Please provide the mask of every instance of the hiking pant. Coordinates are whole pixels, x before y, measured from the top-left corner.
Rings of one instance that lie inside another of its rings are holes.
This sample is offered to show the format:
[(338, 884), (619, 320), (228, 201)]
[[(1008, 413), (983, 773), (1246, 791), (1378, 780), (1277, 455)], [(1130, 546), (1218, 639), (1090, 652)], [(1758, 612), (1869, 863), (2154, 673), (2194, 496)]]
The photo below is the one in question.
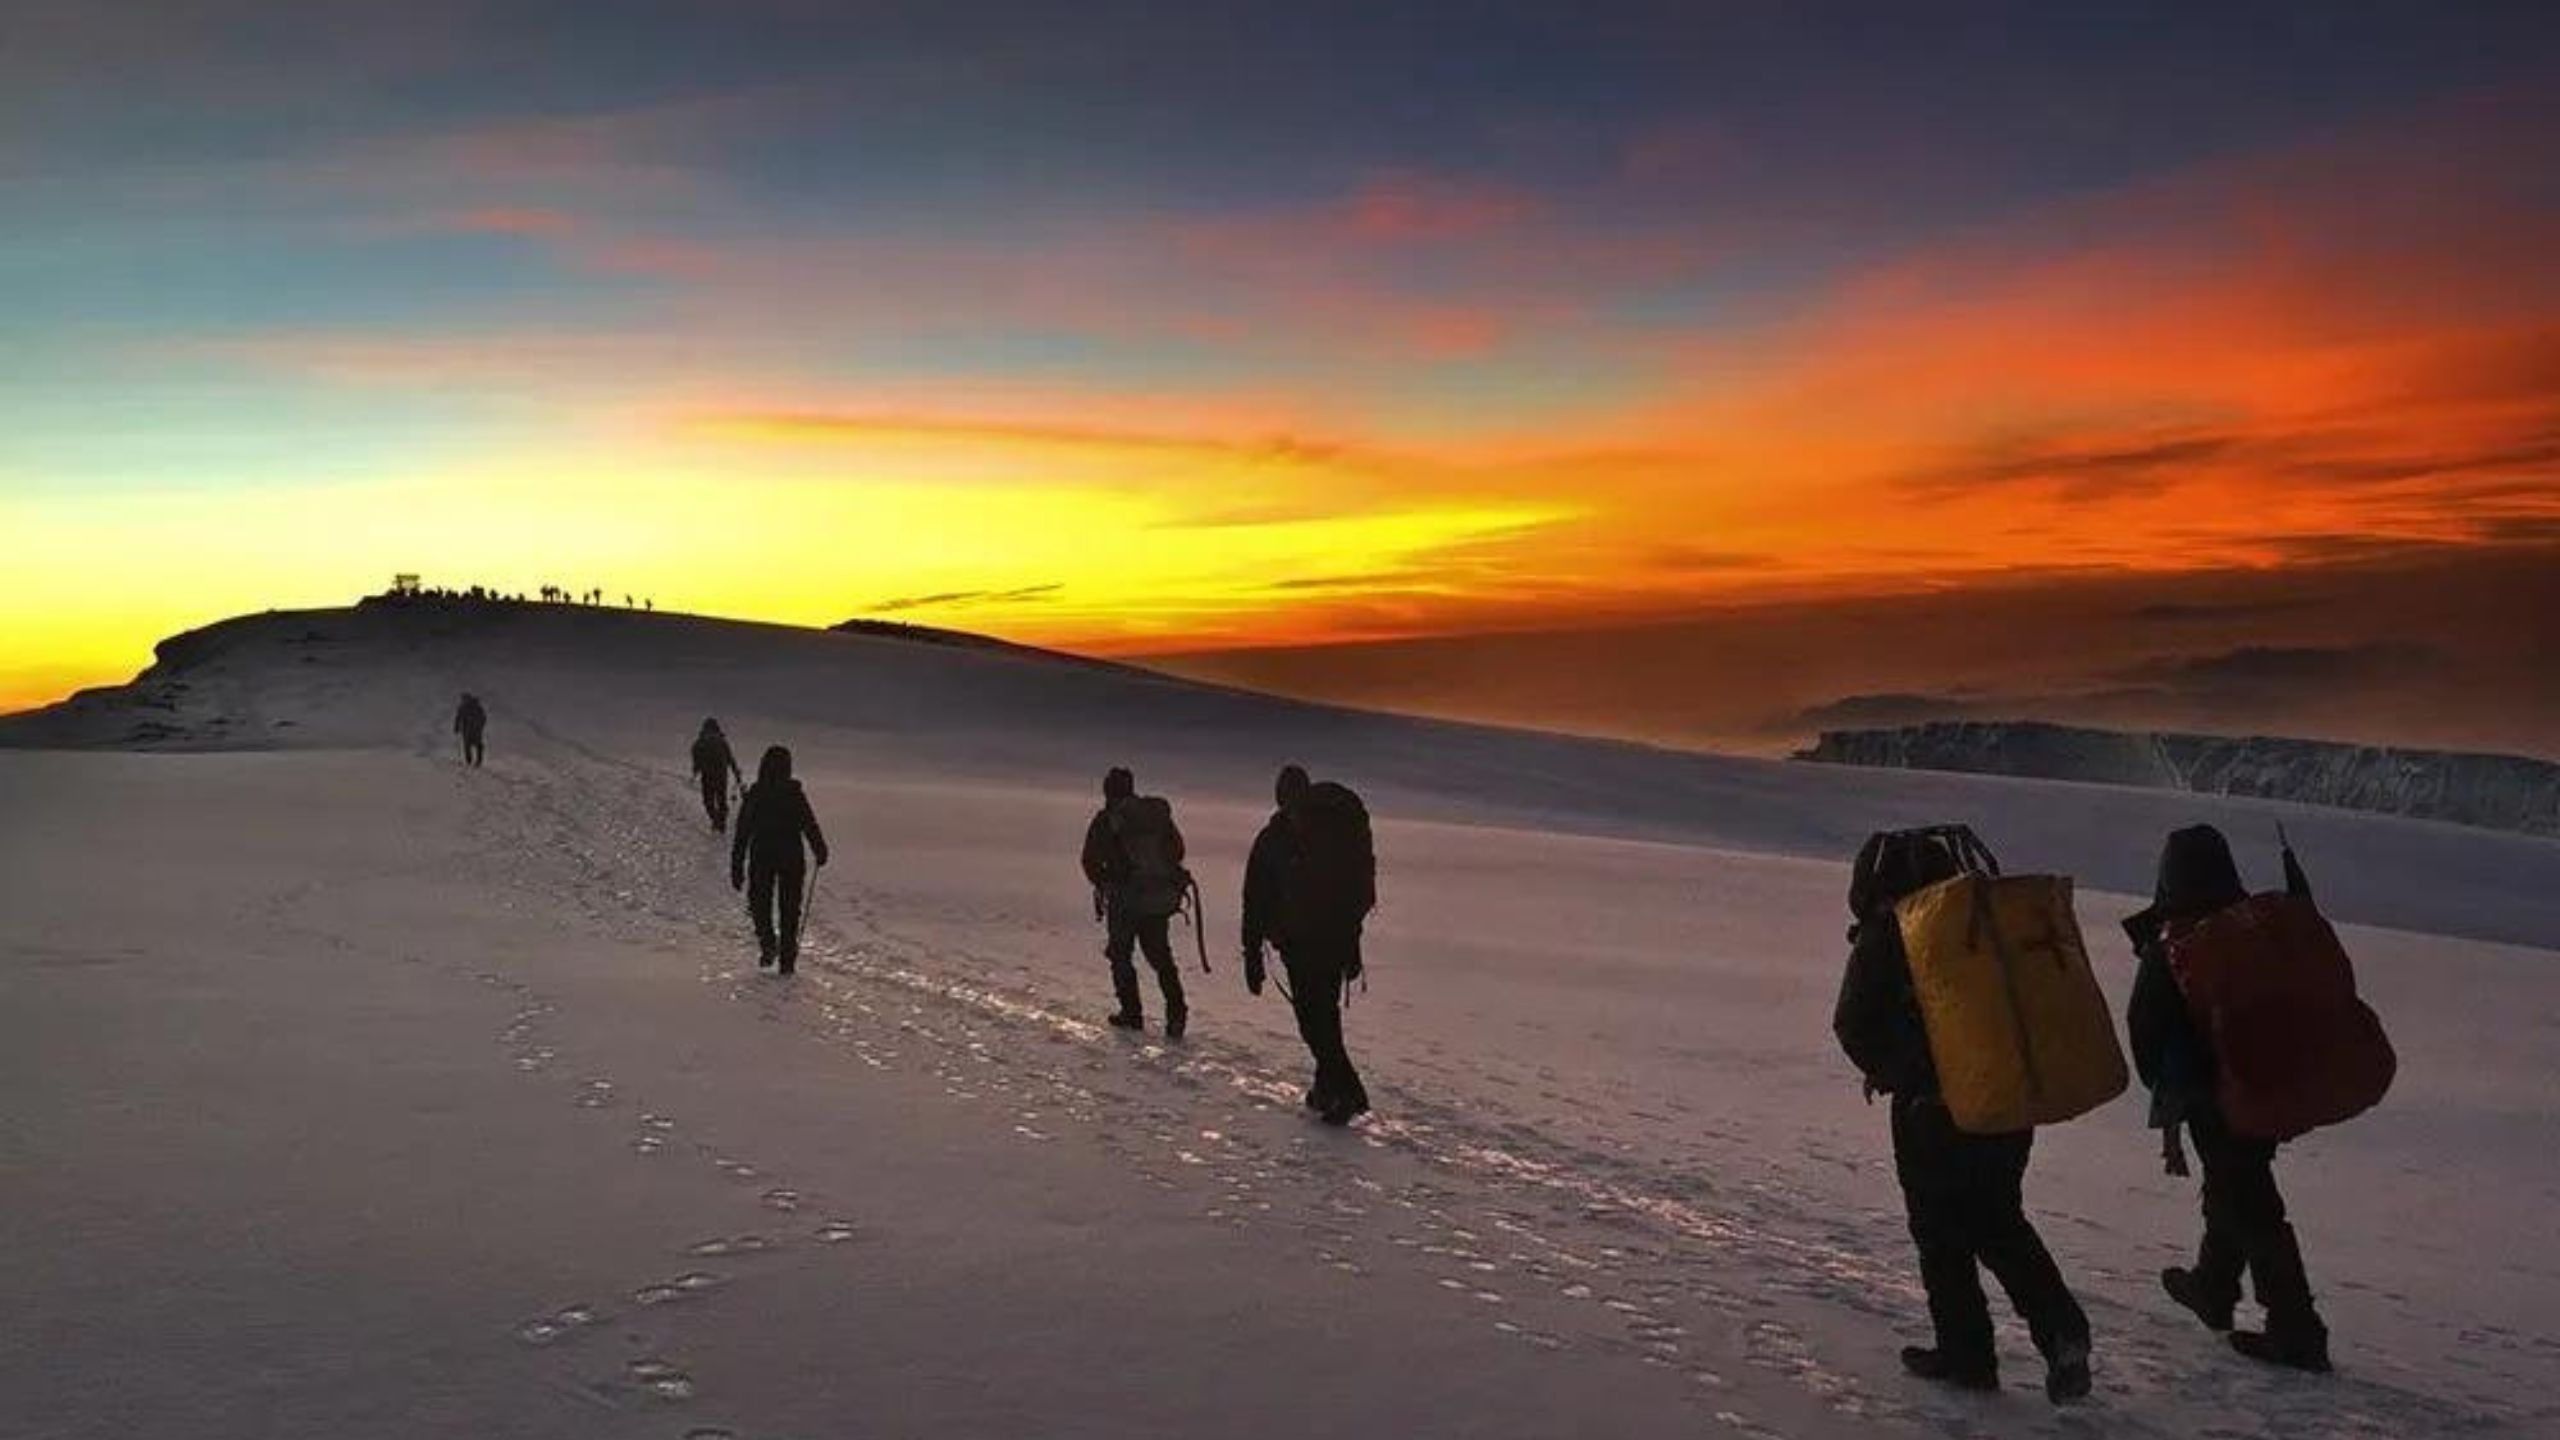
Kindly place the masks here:
[(1113, 905), (1108, 911), (1105, 955), (1109, 962), (1115, 995), (1122, 1015), (1136, 1017), (1144, 1014), (1138, 977), (1133, 962), (1133, 951), (1142, 951), (1160, 986), (1168, 1025), (1187, 1018), (1187, 1002), (1179, 969), (1174, 958), (1169, 931), (1170, 916), (1141, 916), (1128, 914), (1121, 906)]
[(2238, 1302), (2244, 1269), (2266, 1314), (2270, 1333), (2291, 1334), (2322, 1330), (2298, 1244), (2271, 1168), (2277, 1143), (2232, 1135), (2214, 1104), (2192, 1106), (2185, 1120), (2201, 1167), (2205, 1228), (2193, 1273), (2202, 1292), (2221, 1306)]
[(789, 974), (796, 958), (806, 871), (804, 861), (796, 855), (778, 863), (751, 856), (749, 863), (747, 893), (749, 914), (762, 953), (778, 955), (781, 970)]
[(703, 807), (715, 831), (725, 831), (728, 812), (728, 791), (727, 776), (715, 773), (705, 773), (699, 776)]
[(2049, 1359), (2066, 1342), (2088, 1342), (2088, 1318), (2068, 1289), (2051, 1254), (2023, 1212), (2022, 1187), (2033, 1140), (2032, 1130), (2000, 1135), (1972, 1135), (1958, 1129), (1940, 1100), (1896, 1098), (1891, 1109), (1896, 1171), (1905, 1196), (1910, 1232), (1916, 1245), (1938, 1350), (1961, 1365), (1996, 1366), (1992, 1322), (1978, 1270), (1989, 1268), (2027, 1324), (2038, 1350)]
[(1364, 1110), (1369, 1103), (1363, 1082), (1346, 1050), (1341, 1011), (1350, 951), (1357, 941), (1334, 944), (1301, 944), (1281, 950), (1281, 960), (1288, 977), (1291, 1001), (1300, 1034), (1314, 1060), (1313, 1092), (1321, 1108), (1330, 1101), (1345, 1100)]
[(464, 732), (462, 737), (463, 757), (467, 765), (474, 767), (481, 766), (485, 757), (485, 746), (482, 732), (474, 730)]

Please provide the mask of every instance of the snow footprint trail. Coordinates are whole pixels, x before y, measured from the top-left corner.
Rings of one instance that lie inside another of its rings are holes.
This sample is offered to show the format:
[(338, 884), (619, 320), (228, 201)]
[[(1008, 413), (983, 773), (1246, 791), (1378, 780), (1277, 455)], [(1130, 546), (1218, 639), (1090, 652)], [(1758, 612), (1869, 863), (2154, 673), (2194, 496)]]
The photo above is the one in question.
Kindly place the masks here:
[[(1343, 1135), (1296, 1124), (1295, 1060), (1211, 1036), (1177, 1047), (1128, 1040), (988, 977), (1006, 962), (876, 915), (853, 886), (837, 884), (813, 920), (798, 982), (787, 988), (739, 964), (710, 961), (699, 974), (722, 994), (878, 1068), (929, 1073), (954, 1106), (1032, 1146), (1071, 1141), (1098, 1147), (1154, 1187), (1200, 1194), (1204, 1219), (1288, 1234), (1307, 1259), (1354, 1282), (1392, 1267), (1432, 1278), (1458, 1315), (1549, 1357), (1597, 1354), (1683, 1373), (1703, 1419), (1742, 1435), (1805, 1428), (1808, 1414), (1935, 1435), (2193, 1434), (2199, 1422), (2221, 1435), (2527, 1433), (2535, 1414), (2485, 1410), (2355, 1374), (2315, 1384), (2238, 1365), (2196, 1333), (2111, 1292), (2086, 1295), (2101, 1335), (2099, 1407), (2060, 1414), (2016, 1400), (1983, 1404), (1915, 1388), (1877, 1365), (1921, 1311), (1897, 1233), (1774, 1182), (1681, 1186), (1647, 1160), (1560, 1145), (1536, 1131), (1472, 1124), (1466, 1096), (1397, 1091), (1393, 1116)], [(509, 879), (549, 904), (564, 898), (618, 940), (661, 951), (723, 956), (739, 949), (734, 899), (705, 862), (689, 800), (666, 776), (564, 745), (479, 817)], [(794, 1214), (807, 1198), (781, 1185), (757, 1192), (775, 1214)], [(640, 1155), (665, 1154), (671, 1141), (644, 1123), (630, 1143)], [(741, 1183), (764, 1178), (747, 1161), (704, 1155)], [(1771, 1378), (1784, 1383), (1783, 1423), (1761, 1418)], [(852, 1225), (832, 1219), (806, 1238), (850, 1238)]]
[[(546, 1353), (562, 1384), (609, 1407), (644, 1414), (705, 1400), (704, 1386), (684, 1365), (688, 1311), (740, 1285), (749, 1287), (781, 1266), (804, 1263), (794, 1249), (842, 1252), (864, 1232), (852, 1222), (831, 1216), (811, 1222), (798, 1216), (809, 1198), (793, 1188), (769, 1185), (763, 1170), (706, 1139), (688, 1139), (673, 1115), (642, 1109), (632, 1119), (628, 1147), (637, 1160), (659, 1165), (691, 1161), (752, 1190), (753, 1202), (780, 1225), (718, 1234), (684, 1245), (659, 1276), (627, 1284), (610, 1302), (578, 1300), (521, 1321), (511, 1333), (523, 1347)], [(550, 1066), (526, 1066), (527, 1057), (558, 1055), (544, 1028), (559, 1008), (534, 987), (494, 971), (478, 971), (470, 978), (515, 1000), (519, 1006), (493, 1038), (529, 1078), (543, 1079)], [(608, 1079), (590, 1076), (567, 1091), (572, 1109), (603, 1112), (620, 1106), (616, 1085)], [(696, 1425), (682, 1432), (689, 1436), (741, 1436), (724, 1427)]]

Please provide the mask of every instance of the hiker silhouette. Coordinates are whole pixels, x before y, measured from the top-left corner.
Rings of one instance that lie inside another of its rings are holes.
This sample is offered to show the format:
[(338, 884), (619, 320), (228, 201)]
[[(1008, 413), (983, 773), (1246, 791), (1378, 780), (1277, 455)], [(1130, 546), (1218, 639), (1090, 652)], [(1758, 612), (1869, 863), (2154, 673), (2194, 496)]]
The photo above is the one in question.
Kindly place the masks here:
[(1931, 1345), (1904, 1348), (1902, 1363), (1912, 1375), (1972, 1391), (1999, 1388), (1994, 1330), (1979, 1271), (1989, 1269), (2018, 1309), (2047, 1365), (2046, 1390), (2055, 1402), (2080, 1399), (2089, 1392), (2090, 1323), (2023, 1207), (2023, 1183), (2033, 1148), (2033, 1129), (1982, 1135), (1959, 1129), (1944, 1099), (1895, 909), (1901, 900), (1966, 868), (1961, 855), (1928, 832), (1887, 832), (1870, 839), (1853, 870), (1851, 948), (1835, 1010), (1834, 1033), (1870, 1093), (1888, 1095), (1893, 1155), (1935, 1338)]
[(829, 848), (800, 783), (792, 775), (792, 754), (787, 748), (775, 744), (762, 753), (757, 780), (747, 788), (740, 803), (731, 848), (731, 884), (746, 893), (749, 915), (758, 942), (760, 967), (775, 966), (783, 976), (795, 973), (809, 856), (822, 868), (828, 863)]
[[(2173, 1174), (2187, 1173), (2178, 1135), (2191, 1137), (2200, 1166), (2204, 1231), (2193, 1265), (2163, 1270), (2160, 1283), (2173, 1300), (2250, 1357), (2317, 1373), (2330, 1369), (2328, 1331), (2316, 1308), (2301, 1250), (2273, 1171), (2278, 1142), (2236, 1133), (2216, 1095), (2218, 1060), (2212, 1040), (2194, 1018), (2169, 956), (2172, 933), (2249, 899), (2226, 838), (2211, 825), (2194, 825), (2169, 834), (2159, 859), (2153, 905), (2124, 922), (2139, 962), (2127, 1014), (2129, 1043), (2137, 1071), (2153, 1095), (2152, 1120), (2163, 1132), (2163, 1152)], [(2263, 1332), (2232, 1331), (2244, 1274), (2266, 1314)], [(2307, 896), (2308, 882), (2287, 846), (2288, 891)]]
[(1164, 1032), (1167, 1039), (1181, 1039), (1187, 1031), (1188, 1001), (1171, 947), (1170, 920), (1181, 909), (1190, 886), (1185, 843), (1166, 799), (1138, 795), (1131, 770), (1113, 766), (1103, 780), (1104, 803), (1089, 823), (1081, 849), (1081, 868), (1093, 890), (1097, 914), (1106, 926), (1105, 947), (1117, 1004), (1108, 1023), (1122, 1029), (1143, 1030), (1143, 1003), (1132, 952), (1142, 950), (1159, 984), (1165, 1009)]
[(1374, 850), (1366, 807), (1348, 787), (1332, 782), (1314, 783), (1302, 767), (1285, 765), (1275, 780), (1275, 810), (1254, 843), (1248, 860), (1242, 900), (1242, 946), (1248, 992), (1259, 996), (1266, 979), (1264, 946), (1276, 947), (1287, 978), (1287, 993), (1301, 1037), (1315, 1065), (1304, 1103), (1328, 1124), (1343, 1125), (1370, 1109), (1369, 1095), (1346, 1047), (1341, 1009), (1348, 984), (1364, 973), (1362, 928), (1376, 901)]
[(463, 760), (466, 766), (481, 767), (485, 757), (485, 734), (488, 718), (483, 704), (475, 694), (464, 693), (459, 700), (453, 719), (453, 730), (461, 739)]
[(731, 748), (716, 718), (706, 718), (691, 747), (690, 757), (692, 773), (698, 781), (704, 810), (714, 832), (724, 831), (727, 825), (731, 784), (743, 779)]

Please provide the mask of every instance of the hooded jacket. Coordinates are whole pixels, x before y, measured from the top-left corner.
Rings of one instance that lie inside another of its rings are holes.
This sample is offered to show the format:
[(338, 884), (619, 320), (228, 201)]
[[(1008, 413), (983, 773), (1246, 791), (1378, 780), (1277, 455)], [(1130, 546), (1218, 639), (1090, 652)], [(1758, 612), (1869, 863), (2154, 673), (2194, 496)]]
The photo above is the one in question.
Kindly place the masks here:
[(1872, 1090), (1908, 1100), (1936, 1095), (1938, 1079), (1894, 908), (1903, 898), (1958, 871), (1954, 856), (1935, 845), (1897, 844), (1895, 835), (1871, 839), (1853, 870), (1851, 947), (1834, 1013), (1835, 1039)]
[(751, 857), (760, 865), (795, 870), (803, 863), (801, 843), (804, 836), (819, 865), (827, 864), (830, 850), (799, 782), (791, 776), (789, 753), (775, 746), (761, 762), (758, 779), (747, 788), (735, 821), (731, 856), (733, 872)]
[(2145, 1086), (2173, 1106), (2212, 1094), (2216, 1070), (2208, 1039), (2194, 1023), (2168, 960), (2169, 931), (2246, 899), (2248, 895), (2224, 835), (2207, 824), (2174, 831), (2165, 842), (2158, 866), (2153, 904), (2123, 923), (2139, 959), (2127, 1016), (2129, 1046), (2136, 1069)]
[(724, 733), (707, 725), (698, 735), (691, 748), (692, 771), (697, 777), (720, 780), (738, 772), (739, 768)]

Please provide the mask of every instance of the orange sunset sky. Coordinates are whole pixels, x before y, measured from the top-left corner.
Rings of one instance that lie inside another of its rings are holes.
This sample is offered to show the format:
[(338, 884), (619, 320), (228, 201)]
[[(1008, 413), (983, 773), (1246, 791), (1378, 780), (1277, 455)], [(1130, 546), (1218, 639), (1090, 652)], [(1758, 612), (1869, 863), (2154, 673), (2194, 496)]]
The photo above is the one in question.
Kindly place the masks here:
[[(2560, 548), (2560, 23), (2536, 7), (2163, 7), (2057, 16), (2056, 7), (1488, 6), (1460, 26), (1351, 6), (1092, 7), (1066, 35), (1034, 6), (676, 7), (287, 6), (30, 4), (0, 60), (0, 707), (130, 676), (162, 635), (244, 609), (343, 603), (408, 570), (445, 584), (598, 586), (673, 609), (815, 624), (875, 614), (1121, 656), (1638, 626), (1850, 600), (2134, 583), (2151, 606), (2240, 577), (2460, 574), (2464, 557), (2529, 573)], [(2371, 640), (2344, 610), (2290, 645), (2346, 650)], [(2529, 746), (2534, 719), (2486, 735)]]

